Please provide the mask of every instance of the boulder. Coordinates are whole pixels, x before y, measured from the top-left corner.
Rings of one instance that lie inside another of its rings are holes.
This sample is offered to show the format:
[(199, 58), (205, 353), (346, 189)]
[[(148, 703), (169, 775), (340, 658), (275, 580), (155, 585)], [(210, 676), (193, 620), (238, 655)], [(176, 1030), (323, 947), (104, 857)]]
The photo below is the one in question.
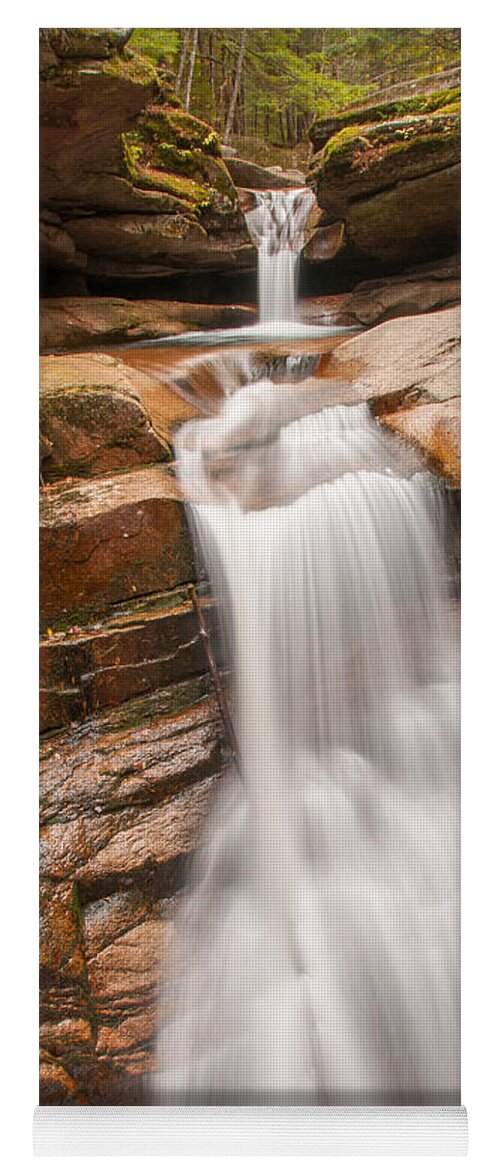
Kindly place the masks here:
[(105, 615), (109, 606), (133, 597), (176, 587), (194, 579), (193, 555), (179, 489), (175, 481), (161, 465), (86, 481), (58, 484), (45, 488), (41, 495), (40, 561), (41, 575), (40, 607), (42, 627), (65, 629), (74, 623), (83, 624), (93, 618)]
[(460, 470), (459, 428), (458, 423), (460, 399), (460, 312), (454, 308), (431, 313), (388, 321), (345, 342), (336, 348), (319, 370), (321, 377), (333, 376), (339, 380), (338, 402), (355, 403), (363, 400), (370, 402), (373, 412), (384, 424), (400, 434), (423, 454), (432, 470), (440, 472), (455, 487), (459, 485)]
[(443, 262), (420, 266), (416, 270), (397, 276), (359, 283), (351, 292), (304, 299), (301, 304), (301, 318), (309, 323), (368, 327), (396, 317), (425, 313), (456, 305), (460, 302), (460, 270), (459, 257), (453, 258)]
[[(312, 160), (308, 178), (323, 212), (322, 225), (343, 221), (345, 225), (345, 240), (337, 261), (338, 268), (390, 272), (419, 261), (445, 256), (457, 249), (460, 221), (460, 140), (459, 89), (442, 87), (431, 93), (416, 94), (410, 91), (407, 96), (341, 114), (333, 122), (335, 130)], [(323, 143), (323, 134), (317, 132), (312, 136), (316, 144)]]
[(228, 171), (237, 187), (256, 189), (280, 189), (304, 186), (305, 180), (301, 173), (294, 171), (289, 173), (275, 168), (263, 167), (254, 162), (236, 157), (230, 157), (225, 160)]
[(330, 225), (316, 227), (312, 233), (301, 254), (305, 260), (314, 262), (334, 259), (344, 242), (345, 226), (343, 221), (339, 221)]
[(408, 80), (374, 92), (372, 100), (368, 99), (363, 105), (349, 106), (338, 114), (317, 120), (310, 128), (309, 135), (315, 152), (321, 150), (332, 136), (349, 126), (365, 125), (409, 114), (428, 114), (457, 100), (460, 96), (461, 78), (461, 70), (459, 66), (427, 76)]
[(422, 451), (430, 466), (443, 475), (452, 487), (460, 487), (460, 401), (455, 398), (443, 403), (428, 403), (386, 415), (382, 420), (385, 425)]
[(42, 473), (45, 483), (69, 476), (89, 477), (165, 459), (167, 452), (152, 429), (135, 386), (138, 380), (133, 371), (107, 354), (86, 356), (66, 356), (42, 358), (40, 364), (40, 425), (42, 445)]
[(117, 344), (139, 340), (176, 336), (189, 330), (236, 327), (255, 320), (256, 311), (252, 306), (232, 305), (192, 304), (188, 302), (152, 300), (136, 301), (107, 297), (67, 297), (42, 300), (40, 310), (41, 352), (81, 349), (104, 344)]

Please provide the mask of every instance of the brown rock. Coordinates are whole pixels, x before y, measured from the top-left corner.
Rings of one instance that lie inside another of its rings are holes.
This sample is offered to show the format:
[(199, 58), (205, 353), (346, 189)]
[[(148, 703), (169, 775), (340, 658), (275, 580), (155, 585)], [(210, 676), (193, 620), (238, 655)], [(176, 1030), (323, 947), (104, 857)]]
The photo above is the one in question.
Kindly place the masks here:
[(41, 165), (40, 186), (41, 202), (49, 206), (95, 207), (100, 186), (95, 182), (96, 172), (106, 172), (119, 181), (122, 170), (120, 134), (133, 126), (137, 116), (144, 106), (158, 91), (158, 82), (154, 72), (136, 58), (132, 61), (117, 56), (111, 61), (93, 60), (91, 69), (77, 61), (73, 64), (67, 62), (62, 69), (42, 78), (40, 97), (41, 131), (40, 150)]
[(458, 256), (446, 260), (418, 266), (402, 275), (361, 282), (351, 292), (304, 298), (301, 302), (301, 319), (315, 324), (364, 327), (377, 325), (397, 317), (433, 312), (439, 309), (457, 306), (460, 301), (460, 265)]
[(172, 599), (168, 596), (156, 600), (149, 611), (131, 607), (110, 617), (102, 627), (43, 640), (40, 647), (41, 713), (41, 728), (45, 730), (83, 719), (95, 712), (206, 671), (206, 658), (200, 643), (197, 624), (190, 604), (172, 607)]
[(436, 75), (434, 92), (416, 90), (408, 82), (405, 98), (387, 100), (359, 110), (348, 110), (323, 123), (332, 132), (326, 141), (321, 126), (313, 127), (313, 141), (323, 147), (313, 158), (308, 178), (324, 214), (322, 222), (345, 221), (345, 242), (338, 259), (338, 268), (347, 271), (376, 268), (391, 272), (409, 264), (449, 254), (458, 247), (460, 226), (460, 137), (459, 88), (447, 88)]
[(41, 758), (40, 796), (42, 826), (52, 829), (57, 825), (62, 833), (65, 826), (80, 827), (83, 818), (97, 818), (96, 825), (83, 824), (82, 846), (85, 853), (87, 833), (91, 829), (94, 836), (102, 824), (102, 840), (121, 827), (121, 814), (131, 809), (137, 814), (144, 807), (156, 805), (166, 797), (172, 797), (218, 769), (220, 764), (219, 723), (212, 701), (206, 700), (174, 716), (159, 716), (143, 725), (107, 731), (99, 720), (82, 726), (75, 732), (65, 732), (42, 743)]
[(250, 189), (239, 187), (237, 190), (240, 207), (244, 214), (254, 209), (257, 203), (255, 192)]
[(194, 573), (191, 546), (177, 484), (160, 466), (82, 483), (48, 487), (42, 492), (40, 550), (41, 572), (41, 622), (45, 626), (69, 625), (72, 614), (78, 624), (92, 616), (104, 615), (111, 604), (144, 594), (171, 588), (193, 579)]
[(42, 440), (46, 446), (42, 467), (45, 480), (53, 481), (69, 475), (87, 477), (164, 459), (167, 453), (151, 428), (135, 386), (140, 379), (129, 369), (107, 354), (41, 358), (41, 380), (40, 421)]
[(345, 226), (343, 220), (323, 227), (319, 226), (314, 229), (302, 253), (305, 260), (318, 262), (333, 259), (342, 246), (344, 240), (345, 230)]
[(447, 479), (452, 486), (456, 487), (460, 486), (460, 407), (458, 398), (442, 403), (430, 403), (383, 416), (382, 423), (402, 436), (424, 453), (430, 465)]
[(403, 317), (430, 312), (459, 304), (460, 298), (460, 276), (443, 277), (431, 275), (410, 275), (360, 283), (351, 293), (344, 296), (342, 300), (342, 313), (348, 315), (352, 321), (364, 326), (371, 326), (396, 317)]
[[(101, 1020), (114, 1017), (125, 1012), (131, 1015), (148, 1002), (153, 1003), (157, 984), (161, 970), (164, 950), (171, 926), (158, 920), (142, 923), (122, 935), (113, 943), (88, 962), (89, 992), (98, 1016)], [(144, 1037), (144, 1017), (142, 1017), (142, 1038), (132, 1024), (136, 1042)], [(109, 1047), (101, 1033), (100, 1049)], [(147, 1027), (151, 1034), (154, 1021), (148, 1015), (149, 1023)]]
[(388, 321), (341, 344), (322, 366), (322, 376), (333, 375), (340, 380), (336, 401), (350, 403), (370, 401), (373, 412), (387, 425), (413, 443), (427, 458), (430, 466), (445, 476), (454, 487), (459, 483), (459, 441), (458, 428), (460, 385), (460, 309), (446, 309), (438, 312)]
[(116, 892), (90, 903), (83, 909), (82, 928), (86, 958), (90, 959), (106, 948), (119, 936), (151, 917), (151, 904), (142, 890), (134, 889)]
[(219, 328), (241, 325), (256, 318), (256, 310), (249, 306), (230, 306), (154, 300), (132, 301), (117, 298), (81, 297), (68, 297), (42, 300), (40, 309), (41, 343), (42, 351), (82, 348), (94, 344), (117, 343), (143, 339), (175, 336), (187, 330)]
[(40, 1105), (46, 1106), (57, 1105), (87, 1105), (88, 1101), (77, 1082), (71, 1076), (61, 1063), (42, 1051), (40, 1065)]
[(40, 227), (40, 262), (42, 266), (66, 270), (78, 270), (85, 266), (85, 256), (77, 251), (76, 245), (71, 237), (62, 227), (42, 221)]
[(40, 1026), (40, 1041), (43, 1048), (54, 1055), (64, 1058), (69, 1053), (90, 1053), (94, 1048), (94, 1041), (91, 1024), (87, 1019), (62, 1019), (58, 1022), (44, 1023)]
[(420, 397), (424, 394), (429, 401), (444, 401), (459, 395), (460, 309), (452, 308), (429, 314), (400, 318), (386, 322), (342, 343), (331, 355), (327, 368), (341, 378), (344, 364), (359, 363), (360, 382), (347, 391), (347, 401), (373, 400), (391, 396), (395, 407), (406, 396)]
[(42, 883), (40, 893), (40, 939), (39, 956), (42, 982), (46, 983), (52, 977), (59, 983), (81, 985), (84, 974), (84, 959), (81, 944), (80, 929), (73, 883), (61, 883), (54, 889), (46, 883)]
[(254, 189), (278, 189), (302, 186), (305, 180), (301, 182), (294, 176), (290, 176), (280, 170), (277, 171), (271, 168), (263, 167), (254, 162), (236, 157), (230, 157), (225, 159), (226, 166), (236, 187)]
[(77, 872), (78, 881), (86, 887), (116, 886), (132, 876), (138, 877), (148, 873), (154, 874), (160, 866), (176, 863), (187, 857), (201, 844), (203, 826), (210, 810), (215, 789), (215, 781), (211, 778), (194, 785), (183, 794), (128, 819), (115, 817), (108, 841), (98, 846), (94, 841), (88, 858)]

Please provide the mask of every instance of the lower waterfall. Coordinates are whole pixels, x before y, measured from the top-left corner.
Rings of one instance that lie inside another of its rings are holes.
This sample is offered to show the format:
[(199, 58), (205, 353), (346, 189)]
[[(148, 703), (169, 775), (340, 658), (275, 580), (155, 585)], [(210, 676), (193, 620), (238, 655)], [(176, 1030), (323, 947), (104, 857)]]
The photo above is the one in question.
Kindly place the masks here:
[(234, 680), (235, 723), (240, 749), (240, 768), (224, 780), (179, 920), (177, 968), (162, 988), (162, 1016), (152, 1093), (156, 1102), (219, 1104), (451, 1104), (459, 1101), (458, 838), (458, 729), (457, 646), (447, 551), (447, 494), (436, 479), (419, 468), (413, 456), (372, 419), (367, 406), (328, 406), (296, 418), (297, 388), (264, 380), (237, 388), (215, 417), (192, 421), (179, 430), (176, 447), (180, 481), (187, 493), (196, 545), (217, 603)]

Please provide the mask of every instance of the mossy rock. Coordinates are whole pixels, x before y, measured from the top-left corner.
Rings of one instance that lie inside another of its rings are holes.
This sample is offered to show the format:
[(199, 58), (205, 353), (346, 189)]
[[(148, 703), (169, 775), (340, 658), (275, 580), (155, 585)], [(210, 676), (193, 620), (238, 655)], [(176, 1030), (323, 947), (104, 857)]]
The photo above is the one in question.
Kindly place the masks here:
[[(208, 230), (217, 229), (222, 221), (233, 220), (239, 224), (241, 217), (236, 190), (224, 162), (218, 153), (220, 149), (218, 138), (205, 123), (176, 110), (153, 107), (140, 118), (136, 128), (122, 136), (124, 172), (137, 188), (166, 192), (179, 202), (179, 207), (171, 210), (184, 210), (196, 215)], [(188, 134), (191, 147), (179, 145), (181, 141), (188, 141)]]
[(457, 86), (449, 89), (437, 89), (432, 93), (417, 94), (391, 101), (384, 101), (348, 110), (336, 116), (320, 120), (312, 126), (310, 133), (311, 139), (316, 149), (321, 149), (331, 137), (347, 128), (387, 121), (413, 115), (417, 116), (438, 112), (454, 112), (460, 109), (461, 87)]
[(413, 179), (456, 164), (460, 159), (460, 118), (458, 113), (439, 113), (429, 115), (407, 116), (392, 120), (366, 125), (362, 124), (346, 127), (331, 138), (322, 151), (314, 159), (308, 180), (316, 191), (319, 204), (325, 211), (329, 220), (344, 218), (351, 202), (405, 180)]
[(200, 148), (214, 157), (221, 157), (220, 139), (213, 128), (184, 111), (170, 107), (163, 108), (157, 106), (149, 109), (140, 121), (140, 132), (145, 141), (156, 142), (166, 142), (184, 150), (190, 150)]
[(115, 28), (48, 28), (40, 29), (40, 41), (49, 46), (53, 53), (60, 59), (73, 58), (91, 58), (100, 59), (109, 57), (114, 53), (123, 49), (132, 34), (133, 29)]

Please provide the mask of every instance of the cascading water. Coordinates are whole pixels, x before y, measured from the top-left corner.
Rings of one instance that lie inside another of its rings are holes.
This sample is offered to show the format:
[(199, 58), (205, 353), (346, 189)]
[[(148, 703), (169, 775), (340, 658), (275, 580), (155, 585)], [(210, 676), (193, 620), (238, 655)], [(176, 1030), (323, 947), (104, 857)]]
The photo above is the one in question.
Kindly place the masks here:
[(254, 193), (256, 202), (255, 207), (245, 215), (250, 235), (258, 250), (259, 311), (261, 322), (295, 322), (297, 305), (296, 286), (300, 253), (303, 246), (308, 217), (316, 199), (308, 188), (277, 191), (258, 191)]
[(176, 445), (180, 479), (190, 501), (195, 540), (216, 598), (235, 681), (235, 719), (240, 749), (240, 771), (224, 779), (180, 919), (178, 971), (164, 987), (154, 1099), (159, 1102), (218, 1104), (449, 1104), (459, 1102), (458, 941), (457, 649), (448, 578), (446, 496), (438, 481), (418, 467), (413, 456), (372, 419), (367, 406), (335, 406), (335, 384), (330, 385), (331, 405), (305, 398), (299, 387), (264, 380), (235, 389), (214, 418), (194, 420), (180, 430)]

